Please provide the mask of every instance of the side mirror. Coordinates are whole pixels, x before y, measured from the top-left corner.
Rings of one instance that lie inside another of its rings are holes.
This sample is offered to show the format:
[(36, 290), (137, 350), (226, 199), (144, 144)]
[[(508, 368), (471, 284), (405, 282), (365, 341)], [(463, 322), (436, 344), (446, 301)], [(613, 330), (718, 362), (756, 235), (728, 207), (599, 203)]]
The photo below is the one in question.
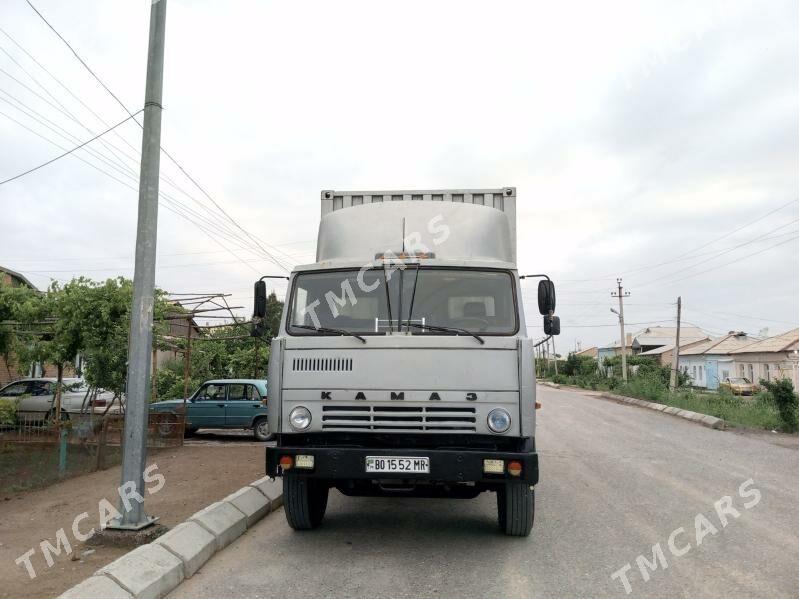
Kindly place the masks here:
[(539, 282), (538, 287), (538, 305), (540, 314), (544, 315), (548, 315), (555, 311), (556, 303), (555, 287), (553, 282), (547, 278)]
[(266, 282), (262, 280), (258, 280), (254, 286), (254, 303), (253, 318), (263, 318), (266, 316), (267, 308)]
[(555, 336), (560, 334), (560, 321), (559, 316), (544, 316), (543, 322), (544, 326), (544, 331), (546, 335), (551, 335)]

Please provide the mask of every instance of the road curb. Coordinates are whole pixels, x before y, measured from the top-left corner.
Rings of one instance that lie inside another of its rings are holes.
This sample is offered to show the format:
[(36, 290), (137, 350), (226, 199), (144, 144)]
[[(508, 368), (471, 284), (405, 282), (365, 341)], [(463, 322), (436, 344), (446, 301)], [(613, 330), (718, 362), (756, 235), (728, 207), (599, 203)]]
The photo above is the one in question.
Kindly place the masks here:
[(152, 599), (160, 599), (172, 591), (185, 579), (189, 578), (216, 553), (231, 543), (268, 514), (283, 504), (282, 482), (265, 477), (255, 481), (192, 515), (185, 521), (151, 543), (138, 547), (98, 570), (95, 574), (61, 594), (57, 599), (75, 599), (88, 597)]
[(558, 389), (560, 389), (561, 385), (553, 382), (547, 381), (538, 381), (539, 384), (553, 388)]
[(659, 411), (681, 418), (695, 422), (703, 426), (717, 430), (726, 430), (726, 422), (722, 419), (708, 415), (645, 400), (608, 393), (601, 393), (600, 397), (614, 400), (642, 407)]

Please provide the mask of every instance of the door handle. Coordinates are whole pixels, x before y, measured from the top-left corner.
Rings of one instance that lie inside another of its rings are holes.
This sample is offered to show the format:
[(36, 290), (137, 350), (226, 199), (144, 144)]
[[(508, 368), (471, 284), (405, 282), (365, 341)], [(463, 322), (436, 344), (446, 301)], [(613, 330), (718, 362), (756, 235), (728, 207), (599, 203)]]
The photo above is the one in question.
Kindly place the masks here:
[(215, 405), (217, 405), (217, 407), (225, 407), (225, 404), (223, 403), (219, 403)]

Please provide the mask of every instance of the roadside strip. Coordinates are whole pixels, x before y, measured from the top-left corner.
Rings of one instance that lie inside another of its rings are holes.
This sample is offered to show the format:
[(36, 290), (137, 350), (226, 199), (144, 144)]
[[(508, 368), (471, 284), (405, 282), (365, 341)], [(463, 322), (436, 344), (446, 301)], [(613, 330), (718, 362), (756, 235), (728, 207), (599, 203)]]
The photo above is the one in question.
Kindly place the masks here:
[(158, 599), (167, 595), (185, 579), (189, 578), (216, 553), (231, 543), (268, 514), (282, 505), (283, 491), (281, 482), (264, 477), (233, 493), (221, 501), (211, 504), (151, 543), (137, 548), (98, 570), (95, 574), (60, 595), (58, 599), (76, 599), (88, 597), (102, 597), (106, 599)]
[(635, 405), (659, 411), (692, 421), (707, 427), (718, 430), (726, 430), (726, 423), (723, 419), (699, 413), (645, 400), (608, 393), (600, 393), (600, 397)]
[[(728, 424), (724, 420), (719, 418), (650, 401), (604, 392), (590, 394), (595, 396), (638, 406), (659, 411), (692, 421), (707, 427), (717, 430), (726, 430)], [(561, 385), (547, 381), (539, 381), (540, 384), (557, 389), (561, 389)], [(586, 390), (579, 387), (567, 386), (566, 389), (573, 390), (577, 392), (585, 392)]]

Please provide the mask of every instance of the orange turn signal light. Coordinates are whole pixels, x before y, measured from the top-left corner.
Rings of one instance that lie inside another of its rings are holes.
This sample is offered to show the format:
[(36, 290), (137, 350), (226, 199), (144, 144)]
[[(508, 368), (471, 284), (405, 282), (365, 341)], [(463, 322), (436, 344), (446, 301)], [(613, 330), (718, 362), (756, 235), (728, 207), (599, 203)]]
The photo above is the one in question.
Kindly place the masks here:
[(293, 458), (290, 456), (282, 456), (279, 461), (280, 467), (284, 470), (288, 470), (292, 468), (294, 464)]
[(517, 477), (521, 475), (522, 469), (522, 464), (518, 461), (512, 461), (507, 464), (507, 472), (512, 476)]
[(541, 409), (542, 405), (540, 402), (536, 401), (535, 404), (535, 409)]

